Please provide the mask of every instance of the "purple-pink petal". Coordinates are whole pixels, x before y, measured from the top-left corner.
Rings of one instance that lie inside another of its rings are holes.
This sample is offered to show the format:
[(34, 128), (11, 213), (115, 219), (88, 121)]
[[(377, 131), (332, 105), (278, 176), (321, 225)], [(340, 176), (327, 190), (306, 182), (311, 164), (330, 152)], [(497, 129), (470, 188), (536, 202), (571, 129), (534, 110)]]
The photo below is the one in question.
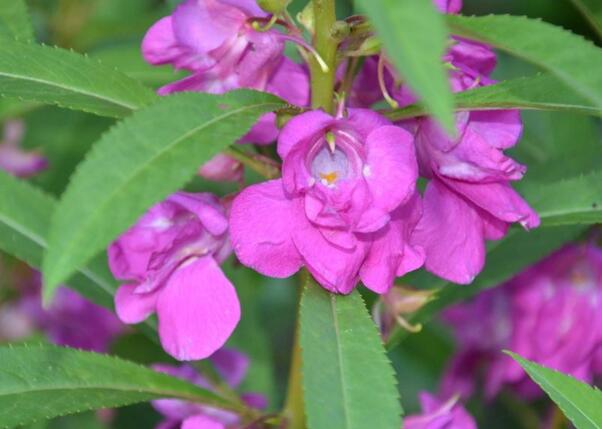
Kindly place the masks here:
[(211, 355), (222, 346), (232, 333), (240, 318), (240, 305), (234, 288), (211, 256), (206, 256), (186, 262), (172, 274), (164, 288), (160, 292), (157, 304), (157, 312), (159, 320), (159, 335), (164, 349), (179, 360), (199, 360)]

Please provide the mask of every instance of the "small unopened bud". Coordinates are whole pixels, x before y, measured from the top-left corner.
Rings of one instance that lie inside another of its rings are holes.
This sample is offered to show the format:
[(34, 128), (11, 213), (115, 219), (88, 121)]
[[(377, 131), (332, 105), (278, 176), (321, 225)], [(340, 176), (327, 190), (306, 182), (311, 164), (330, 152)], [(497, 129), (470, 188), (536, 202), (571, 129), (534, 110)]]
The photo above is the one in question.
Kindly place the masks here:
[(268, 13), (275, 14), (279, 14), (283, 12), (287, 7), (291, 0), (257, 0), (257, 4), (259, 5), (261, 9)]
[(432, 297), (433, 291), (426, 291), (414, 290), (398, 286), (394, 286), (391, 290), (381, 296), (381, 298), (375, 305), (373, 313), (375, 321), (380, 327), (383, 338), (386, 340), (397, 326), (410, 332), (414, 333), (419, 332), (422, 328), (422, 324), (412, 324), (404, 317), (414, 313), (425, 305)]
[(333, 25), (331, 29), (331, 37), (337, 41), (341, 41), (345, 39), (351, 32), (351, 27), (347, 22), (343, 21), (336, 21)]
[(297, 19), (302, 26), (312, 35), (315, 34), (315, 28), (313, 8), (313, 3), (309, 2), (302, 11), (297, 14)]

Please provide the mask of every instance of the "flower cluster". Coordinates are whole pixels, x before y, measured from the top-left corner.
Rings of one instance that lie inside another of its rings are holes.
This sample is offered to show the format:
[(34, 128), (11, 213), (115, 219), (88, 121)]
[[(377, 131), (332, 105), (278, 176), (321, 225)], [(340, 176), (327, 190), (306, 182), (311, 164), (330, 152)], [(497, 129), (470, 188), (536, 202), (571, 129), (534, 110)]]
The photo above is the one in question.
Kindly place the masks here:
[[(240, 312), (235, 290), (218, 268), (232, 249), (242, 263), (269, 277), (288, 277), (305, 266), (322, 286), (333, 293), (349, 294), (360, 282), (379, 295), (389, 291), (396, 277), (421, 267), (456, 283), (470, 283), (484, 266), (485, 240), (502, 238), (511, 223), (517, 222), (528, 228), (538, 226), (539, 218), (509, 185), (522, 177), (526, 169), (504, 154), (519, 138), (523, 128), (517, 111), (457, 112), (456, 118), (457, 137), (449, 137), (432, 118), (418, 118), (394, 123), (372, 109), (373, 104), (384, 100), (403, 106), (417, 101), (383, 53), (366, 59), (353, 82), (343, 81), (356, 73), (348, 73), (343, 65), (338, 68), (339, 86), (350, 88), (349, 94), (340, 94), (337, 113), (306, 109), (278, 130), (274, 114), (265, 115), (239, 143), (268, 144), (277, 141), (277, 153), (282, 161), (282, 178), (246, 187), (233, 200), (228, 214), (216, 198), (208, 194), (177, 193), (151, 209), (136, 225), (109, 248), (110, 266), (116, 277), (124, 282), (115, 298), (118, 315), (127, 323), (138, 323), (156, 311), (162, 344), (171, 355), (183, 360), (205, 358), (221, 347), (237, 324)], [(160, 95), (189, 90), (219, 94), (235, 88), (251, 88), (275, 94), (302, 108), (309, 102), (308, 68), (284, 57), (284, 43), (290, 40), (317, 57), (288, 17), (277, 19), (261, 10), (254, 0), (184, 0), (171, 15), (158, 21), (145, 36), (141, 49), (149, 64), (168, 64), (191, 73), (187, 78), (160, 88)], [(486, 46), (455, 38), (443, 60), (450, 65), (450, 84), (455, 92), (493, 83), (489, 76), (495, 66), (495, 54)], [(200, 167), (199, 174), (211, 180), (242, 181), (241, 163), (222, 154)], [(460, 0), (435, 1), (441, 13), (457, 13), (462, 5)], [(416, 186), (421, 178), (427, 181), (423, 192)]]
[(494, 397), (504, 385), (511, 387), (526, 398), (532, 398), (542, 393), (517, 364), (499, 351), (508, 349), (530, 360), (586, 381), (592, 381), (594, 376), (602, 372), (602, 249), (592, 245), (569, 245), (497, 288), (479, 295), (474, 301), (454, 307), (446, 312), (445, 319), (454, 328), (461, 348), (450, 365), (442, 387), (444, 393), (459, 392), (466, 396), (474, 392), (479, 374), (483, 374), (484, 390), (487, 397)]

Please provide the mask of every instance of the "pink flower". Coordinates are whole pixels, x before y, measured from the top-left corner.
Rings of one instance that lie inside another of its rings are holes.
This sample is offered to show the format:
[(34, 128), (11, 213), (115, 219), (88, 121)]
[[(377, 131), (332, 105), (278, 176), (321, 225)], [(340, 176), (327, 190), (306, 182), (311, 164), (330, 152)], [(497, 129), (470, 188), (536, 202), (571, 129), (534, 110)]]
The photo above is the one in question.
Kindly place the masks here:
[[(232, 429), (241, 428), (239, 417), (233, 412), (173, 399), (161, 399), (152, 402), (154, 408), (164, 416), (164, 420), (158, 425), (156, 429)], [(245, 376), (249, 365), (248, 357), (232, 349), (220, 349), (210, 358), (220, 376), (224, 379), (231, 389), (236, 389)], [(193, 367), (185, 365), (180, 367), (163, 364), (158, 364), (153, 367), (158, 371), (192, 382), (206, 389), (214, 390), (212, 383), (200, 374)], [(266, 399), (261, 395), (254, 393), (247, 393), (242, 395), (242, 399), (251, 407), (261, 409), (266, 406)]]
[(219, 265), (231, 252), (227, 234), (228, 226), (225, 211), (216, 198), (210, 194), (194, 194), (179, 192), (153, 207), (129, 230), (109, 247), (109, 265), (115, 277), (126, 282), (118, 290), (115, 299), (117, 315), (124, 323), (139, 323), (156, 311), (159, 321), (159, 335), (164, 349), (175, 358), (182, 360), (193, 360), (205, 358), (221, 347), (233, 331), (240, 318), (240, 307), (234, 287), (221, 271)]
[[(192, 75), (180, 81), (168, 85), (158, 90), (161, 95), (184, 91), (196, 91), (212, 93), (223, 93), (236, 88), (250, 88), (269, 92), (279, 96), (291, 103), (303, 106), (309, 102), (309, 83), (306, 70), (283, 56), (284, 42), (288, 37), (273, 29), (266, 31), (256, 31), (251, 24), (252, 18), (265, 18), (267, 14), (259, 8), (254, 0), (185, 0), (171, 15), (160, 20), (149, 30), (143, 41), (142, 50), (145, 60), (154, 65), (171, 64), (176, 68), (191, 71)], [(277, 133), (273, 113), (263, 117), (243, 141), (257, 143), (270, 143), (276, 139)]]
[(458, 402), (458, 398), (453, 398), (444, 403), (427, 393), (424, 392), (420, 394), (420, 400), (422, 408), (422, 414), (418, 415), (410, 415), (404, 419), (404, 429), (476, 429), (477, 427), (474, 420)]
[(25, 152), (21, 147), (21, 143), (24, 133), (24, 125), (22, 121), (13, 120), (5, 122), (3, 138), (0, 144), (0, 169), (18, 177), (28, 177), (37, 173), (47, 168), (48, 163), (46, 158), (37, 152)]
[(510, 385), (527, 399), (540, 395), (541, 391), (532, 383), (517, 363), (501, 353), (501, 349), (508, 349), (538, 363), (572, 375), (586, 381), (591, 381), (601, 370), (596, 358), (602, 353), (602, 250), (591, 245), (579, 246), (572, 245), (566, 247), (522, 273), (504, 285), (480, 295), (472, 302), (455, 307), (446, 313), (446, 319), (456, 330), (461, 348), (451, 365), (443, 385), (444, 393), (460, 391), (467, 396), (473, 393), (476, 373), (485, 372), (485, 394), (492, 398), (505, 385)]
[(335, 293), (350, 293), (360, 278), (368, 288), (382, 294), (391, 287), (394, 277), (420, 267), (423, 261), (422, 249), (412, 243), (411, 234), (421, 214), (420, 201), (415, 191), (417, 169), (412, 138), (407, 132), (390, 124), (386, 119), (370, 110), (351, 110), (348, 118), (335, 118), (321, 111), (311, 111), (295, 117), (283, 129), (278, 140), (278, 152), (283, 161), (282, 178), (249, 187), (235, 198), (231, 212), (231, 234), (235, 252), (242, 263), (268, 276), (288, 277), (304, 265), (325, 288)]
[[(485, 260), (485, 240), (497, 240), (504, 236), (510, 224), (517, 222), (526, 228), (533, 228), (539, 226), (539, 217), (510, 185), (511, 181), (520, 180), (527, 169), (505, 155), (503, 151), (510, 148), (516, 144), (522, 132), (522, 124), (518, 110), (487, 111), (461, 112), (456, 115), (457, 139), (449, 138), (435, 121), (429, 118), (407, 121), (404, 125), (414, 133), (416, 143), (420, 174), (430, 180), (424, 194), (424, 215), (417, 228), (417, 240), (426, 250), (426, 269), (448, 280), (458, 283), (470, 283), (483, 268)], [(495, 65), (495, 56), (489, 49), (481, 45), (462, 41), (458, 41), (446, 56), (454, 68), (450, 75), (453, 91), (463, 91), (472, 87), (493, 83), (488, 77)], [(398, 101), (407, 102), (411, 94), (401, 94), (403, 90), (396, 94)]]

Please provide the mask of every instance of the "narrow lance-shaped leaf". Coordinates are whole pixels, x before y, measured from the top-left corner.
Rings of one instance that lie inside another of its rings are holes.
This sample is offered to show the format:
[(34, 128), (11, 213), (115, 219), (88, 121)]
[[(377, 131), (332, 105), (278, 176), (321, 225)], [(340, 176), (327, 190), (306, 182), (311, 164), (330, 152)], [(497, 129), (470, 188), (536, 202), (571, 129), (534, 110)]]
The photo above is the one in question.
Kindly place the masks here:
[[(0, 250), (5, 252), (25, 262), (35, 269), (41, 269), (43, 254), (47, 247), (47, 233), (48, 225), (57, 203), (54, 198), (24, 181), (16, 179), (0, 170)], [(109, 309), (113, 311), (113, 299), (117, 286), (115, 280), (107, 268), (106, 257), (102, 255), (93, 260), (85, 266), (79, 268), (66, 282), (66, 286), (70, 287), (92, 302)], [(156, 330), (156, 324), (153, 319), (148, 319), (139, 325), (142, 332), (154, 341), (158, 341)]]
[[(602, 109), (596, 107), (587, 99), (581, 96), (566, 86), (564, 82), (549, 74), (542, 74), (534, 76), (509, 80), (490, 86), (480, 87), (467, 91), (459, 92), (454, 94), (456, 111), (513, 109), (532, 110), (567, 111), (595, 116), (602, 116)], [(419, 104), (415, 104), (402, 109), (398, 109), (386, 112), (386, 116), (394, 121), (420, 116), (427, 114), (425, 108)]]
[(528, 374), (532, 380), (542, 388), (558, 406), (571, 421), (577, 429), (602, 429), (602, 393), (598, 389), (562, 373), (539, 365), (523, 358), (515, 353), (508, 352), (506, 353), (518, 362)]
[(0, 95), (17, 98), (27, 101), (34, 101), (111, 117), (122, 117), (158, 99), (153, 91), (114, 69), (103, 65), (98, 61), (73, 52), (51, 47), (4, 41), (0, 45)]
[(237, 406), (200, 387), (131, 362), (104, 355), (48, 345), (34, 346), (0, 347), (0, 360), (2, 364), (0, 371), (0, 427), (6, 428), (28, 424), (39, 420), (96, 409), (118, 407), (140, 402), (163, 398), (174, 398), (221, 407), (227, 409), (237, 409)]
[(56, 286), (67, 278), (79, 267), (85, 264), (95, 255), (106, 248), (109, 243), (130, 226), (151, 206), (186, 184), (197, 172), (198, 167), (241, 137), (262, 114), (282, 107), (285, 102), (269, 94), (240, 89), (223, 95), (188, 93), (163, 98), (148, 108), (139, 111), (115, 126), (96, 144), (75, 173), (53, 217), (49, 238), (49, 248), (43, 264), (44, 283), (44, 298), (50, 298)]
[(402, 411), (393, 370), (387, 357), (377, 329), (366, 308), (360, 294), (356, 291), (347, 296), (330, 294), (308, 277), (302, 296), (300, 320), (300, 335), (302, 355), (304, 398), (309, 427), (313, 429), (363, 429), (372, 427), (382, 429), (400, 429)]
[(602, 73), (596, 72), (602, 69), (602, 50), (583, 38), (563, 29), (539, 20), (522, 17), (493, 15), (480, 17), (466, 17), (448, 15), (447, 20), (451, 32), (456, 35), (483, 42), (543, 68), (563, 81), (571, 88), (593, 103), (597, 108), (602, 108)]
[(571, 0), (575, 6), (583, 15), (587, 19), (591, 26), (593, 30), (597, 33), (598, 37), (602, 40), (602, 0)]
[(34, 40), (34, 33), (31, 21), (28, 14), (27, 6), (24, 0), (0, 0), (0, 38), (5, 38), (14, 39), (23, 42), (30, 42)]
[(447, 32), (442, 15), (438, 13), (431, 1), (417, 0), (358, 0), (357, 6), (366, 13), (376, 28), (377, 34), (383, 42), (387, 55), (399, 71), (402, 77), (421, 99), (427, 111), (436, 117), (451, 134), (455, 131), (453, 120), (453, 101), (447, 75), (442, 60), (448, 41)]
[(602, 171), (596, 171), (591, 173), (553, 183), (535, 184), (525, 184), (523, 191), (534, 208), (542, 215), (542, 226), (589, 224), (602, 223)]

